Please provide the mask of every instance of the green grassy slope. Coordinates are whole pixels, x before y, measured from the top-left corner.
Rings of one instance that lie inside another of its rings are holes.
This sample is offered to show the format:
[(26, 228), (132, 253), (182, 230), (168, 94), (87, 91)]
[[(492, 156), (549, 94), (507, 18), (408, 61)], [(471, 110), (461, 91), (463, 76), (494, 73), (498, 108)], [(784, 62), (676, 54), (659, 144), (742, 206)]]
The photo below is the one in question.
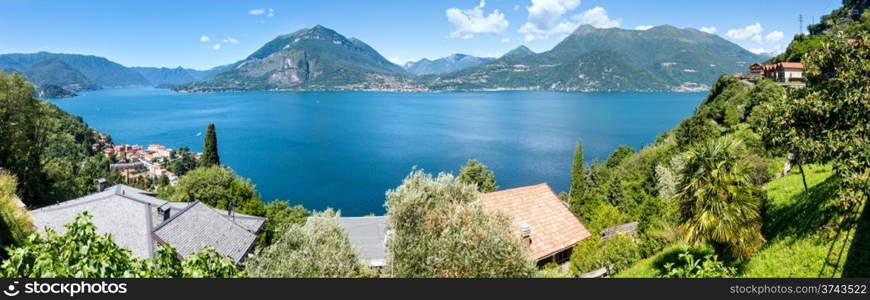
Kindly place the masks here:
[[(795, 171), (782, 178), (775, 179), (764, 187), (767, 200), (763, 233), (767, 241), (761, 250), (748, 260), (734, 263), (738, 270), (738, 276), (751, 278), (764, 277), (812, 278), (819, 277), (865, 277), (869, 275), (868, 258), (870, 254), (870, 244), (867, 240), (868, 229), (870, 222), (866, 212), (856, 225), (837, 234), (838, 219), (835, 208), (831, 206), (837, 183), (829, 166), (806, 166), (806, 173), (809, 192), (804, 191), (800, 173)], [(640, 277), (660, 277), (666, 263), (676, 261), (679, 253), (688, 247), (682, 243), (667, 248), (656, 255), (640, 261), (632, 267), (616, 275), (615, 277), (635, 278)], [(691, 249), (697, 256), (712, 253), (711, 248)]]

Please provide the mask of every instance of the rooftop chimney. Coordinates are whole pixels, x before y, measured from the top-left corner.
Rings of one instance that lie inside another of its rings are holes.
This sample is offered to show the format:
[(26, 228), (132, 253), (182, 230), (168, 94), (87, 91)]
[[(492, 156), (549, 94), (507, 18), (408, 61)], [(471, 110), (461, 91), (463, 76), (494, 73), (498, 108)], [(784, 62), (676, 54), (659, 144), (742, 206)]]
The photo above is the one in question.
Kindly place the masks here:
[(157, 212), (161, 215), (162, 218), (161, 221), (165, 221), (169, 219), (171, 216), (171, 207), (170, 207), (166, 204), (164, 204), (157, 208)]
[(96, 180), (96, 192), (102, 192), (105, 190), (106, 186), (106, 182), (107, 182), (105, 178), (100, 178)]
[(521, 236), (524, 243), (528, 245), (531, 245), (532, 241), (531, 239), (532, 227), (529, 225), (524, 223), (521, 225), (520, 232)]

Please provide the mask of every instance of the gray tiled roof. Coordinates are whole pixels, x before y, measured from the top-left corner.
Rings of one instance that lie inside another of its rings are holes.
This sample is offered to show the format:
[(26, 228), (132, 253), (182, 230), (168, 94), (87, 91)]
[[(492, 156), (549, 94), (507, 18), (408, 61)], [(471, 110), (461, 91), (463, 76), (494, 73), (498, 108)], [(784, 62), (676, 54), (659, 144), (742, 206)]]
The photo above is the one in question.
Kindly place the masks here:
[(350, 241), (359, 251), (360, 258), (370, 266), (384, 266), (386, 261), (386, 252), (385, 243), (387, 234), (386, 230), (387, 216), (377, 216), (375, 217), (342, 217), (337, 220), (347, 233)]
[[(256, 239), (256, 234), (265, 222), (265, 218), (233, 213), (232, 217), (225, 211), (214, 209), (198, 202), (172, 202), (155, 198), (153, 193), (123, 185), (117, 185), (104, 191), (31, 211), (35, 225), (41, 230), (51, 228), (60, 233), (66, 232), (65, 226), (84, 210), (93, 216), (93, 222), (99, 234), (110, 233), (117, 244), (130, 250), (137, 256), (151, 258), (154, 254), (154, 249), (158, 242), (154, 237), (175, 247), (182, 256), (198, 251), (204, 245), (212, 245), (222, 254), (230, 256), (236, 261), (240, 261), (253, 245)], [(165, 220), (159, 209), (169, 209), (169, 218)]]
[(110, 233), (118, 245), (129, 249), (136, 255), (142, 257), (153, 257), (153, 242), (150, 237), (151, 226), (150, 205), (136, 201), (132, 201), (122, 196), (115, 194), (116, 190), (111, 189), (100, 193), (94, 194), (59, 204), (31, 211), (34, 223), (40, 231), (50, 227), (61, 234), (66, 232), (64, 225), (70, 222), (83, 211), (88, 211), (93, 217), (92, 221), (99, 234)]
[(154, 229), (154, 234), (162, 241), (174, 246), (180, 255), (184, 256), (201, 250), (205, 245), (212, 245), (218, 252), (231, 257), (237, 262), (241, 261), (249, 251), (256, 239), (256, 235), (238, 224), (231, 221), (215, 210), (199, 202), (195, 202), (186, 209), (166, 222)]
[(218, 212), (225, 217), (233, 221), (244, 228), (250, 232), (255, 233), (259, 231), (265, 222), (267, 218), (263, 217), (254, 216), (233, 212), (231, 216), (226, 210), (213, 209)]

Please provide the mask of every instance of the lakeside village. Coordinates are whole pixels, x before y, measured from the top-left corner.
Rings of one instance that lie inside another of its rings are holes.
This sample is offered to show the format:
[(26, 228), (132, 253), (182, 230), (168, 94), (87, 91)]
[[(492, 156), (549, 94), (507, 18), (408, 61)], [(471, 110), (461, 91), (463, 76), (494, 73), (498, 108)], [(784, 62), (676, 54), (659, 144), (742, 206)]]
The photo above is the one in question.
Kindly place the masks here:
[[(167, 183), (172, 186), (177, 185), (179, 174), (168, 169), (168, 165), (178, 160), (186, 159), (189, 151), (183, 150), (180, 154), (175, 150), (159, 144), (150, 144), (146, 147), (126, 144), (116, 145), (109, 141), (109, 136), (94, 130), (93, 133), (99, 135), (99, 142), (91, 145), (91, 150), (95, 152), (102, 152), (104, 156), (112, 161), (109, 167), (111, 171), (117, 172), (124, 184), (147, 187), (149, 183)], [(200, 159), (201, 153), (190, 153), (189, 157), (195, 160)]]

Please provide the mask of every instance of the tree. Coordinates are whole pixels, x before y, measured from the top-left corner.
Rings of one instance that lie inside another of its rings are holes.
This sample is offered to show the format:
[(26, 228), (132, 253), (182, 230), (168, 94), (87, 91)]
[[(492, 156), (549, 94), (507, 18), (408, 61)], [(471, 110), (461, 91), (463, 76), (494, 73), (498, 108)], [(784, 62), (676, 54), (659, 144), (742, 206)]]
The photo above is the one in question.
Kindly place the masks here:
[(493, 172), (488, 170), (486, 165), (480, 163), (474, 159), (470, 159), (465, 166), (460, 169), (460, 173), (458, 179), (461, 182), (468, 184), (473, 184), (477, 186), (479, 191), (485, 193), (495, 192), (498, 188), (496, 184), (495, 176)]
[(759, 188), (752, 183), (746, 174), (746, 169), (741, 158), (742, 144), (728, 135), (698, 146), (688, 153), (680, 184), (681, 224), (679, 228), (688, 242), (696, 245), (709, 241), (715, 243), (719, 251), (730, 250), (735, 257), (748, 257), (760, 247), (763, 240), (760, 230), (761, 224), (760, 210), (762, 201)]
[(338, 223), (339, 214), (330, 210), (316, 214), (310, 218), (304, 224), (292, 223), (284, 225), (278, 232), (280, 236), (276, 242), (258, 253), (257, 255), (246, 261), (246, 269), (249, 275), (253, 277), (308, 278), (345, 278), (362, 277), (368, 274), (366, 267), (362, 265), (356, 251), (349, 240), (345, 231)]
[(275, 242), (280, 236), (281, 232), (279, 230), (287, 224), (304, 224), (310, 212), (301, 205), (291, 206), (290, 202), (285, 200), (274, 200), (265, 205), (265, 214), (266, 220), (263, 226), (258, 245), (263, 246), (268, 246)]
[(237, 212), (261, 216), (265, 215), (265, 207), (256, 191), (255, 187), (249, 180), (241, 178), (228, 169), (218, 166), (213, 166), (202, 168), (198, 168), (179, 178), (178, 183), (174, 186), (160, 194), (161, 198), (176, 201), (200, 201), (210, 206), (220, 209), (232, 209)]
[(217, 166), (221, 166), (220, 158), (218, 152), (218, 147), (217, 140), (214, 123), (210, 123), (207, 128), (206, 135), (205, 133), (203, 152), (200, 161), (200, 166), (204, 167)]
[(10, 256), (0, 264), (0, 275), (5, 277), (48, 278), (69, 278), (172, 277), (238, 277), (244, 274), (229, 257), (218, 254), (213, 248), (207, 247), (200, 252), (188, 255), (182, 263), (177, 253), (170, 245), (158, 246), (156, 259), (142, 259), (135, 257), (129, 249), (123, 248), (114, 243), (109, 234), (99, 235), (91, 221), (92, 217), (87, 212), (83, 212), (70, 223), (65, 225), (67, 231), (61, 235), (50, 229), (42, 233), (30, 235), (21, 246), (6, 248)]
[(864, 34), (853, 42), (848, 41), (844, 35), (838, 35), (829, 41), (822, 42), (819, 48), (806, 54), (803, 60), (806, 70), (807, 88), (793, 92), (785, 99), (772, 108), (770, 113), (773, 136), (778, 136), (807, 153), (811, 153), (815, 161), (831, 163), (837, 176), (842, 179), (839, 194), (838, 206), (844, 211), (852, 213), (866, 201), (870, 187), (870, 133), (867, 127), (870, 122), (870, 88), (866, 81), (870, 76), (870, 37)]
[(484, 210), (481, 203), (481, 195), (475, 186), (461, 182), (449, 174), (440, 174), (435, 178), (417, 169), (402, 181), (401, 186), (387, 192), (386, 208), (389, 219), (387, 227), (392, 232), (387, 241), (388, 261), (387, 272), (396, 277), (439, 277), (460, 278), (529, 277), (535, 273), (535, 265), (528, 252), (528, 246), (523, 244), (510, 218), (501, 213)]
[(173, 151), (174, 154), (172, 159), (167, 164), (167, 169), (172, 172), (177, 176), (183, 176), (188, 172), (196, 168), (197, 162), (190, 151), (189, 147), (180, 147), (177, 151)]
[(578, 141), (575, 147), (572, 164), (571, 177), (571, 184), (569, 188), (568, 199), (569, 197), (569, 203), (574, 213), (578, 215), (579, 209), (583, 203), (582, 203), (583, 194), (586, 187), (586, 170), (584, 164), (584, 155), (582, 141)]
[(42, 144), (46, 137), (40, 133), (39, 127), (40, 105), (39, 101), (33, 97), (34, 89), (33, 85), (25, 81), (24, 76), (16, 73), (7, 75), (0, 70), (0, 142), (0, 167), (4, 168), (17, 176), (18, 180), (18, 187), (22, 194), (23, 199), (28, 202), (38, 202), (44, 195), (40, 194), (46, 179), (42, 171)]
[(20, 200), (16, 195), (17, 183), (16, 178), (12, 175), (4, 171), (0, 171), (0, 245), (7, 246), (21, 245), (27, 238), (31, 234), (35, 232), (35, 227), (32, 222), (31, 216)]

